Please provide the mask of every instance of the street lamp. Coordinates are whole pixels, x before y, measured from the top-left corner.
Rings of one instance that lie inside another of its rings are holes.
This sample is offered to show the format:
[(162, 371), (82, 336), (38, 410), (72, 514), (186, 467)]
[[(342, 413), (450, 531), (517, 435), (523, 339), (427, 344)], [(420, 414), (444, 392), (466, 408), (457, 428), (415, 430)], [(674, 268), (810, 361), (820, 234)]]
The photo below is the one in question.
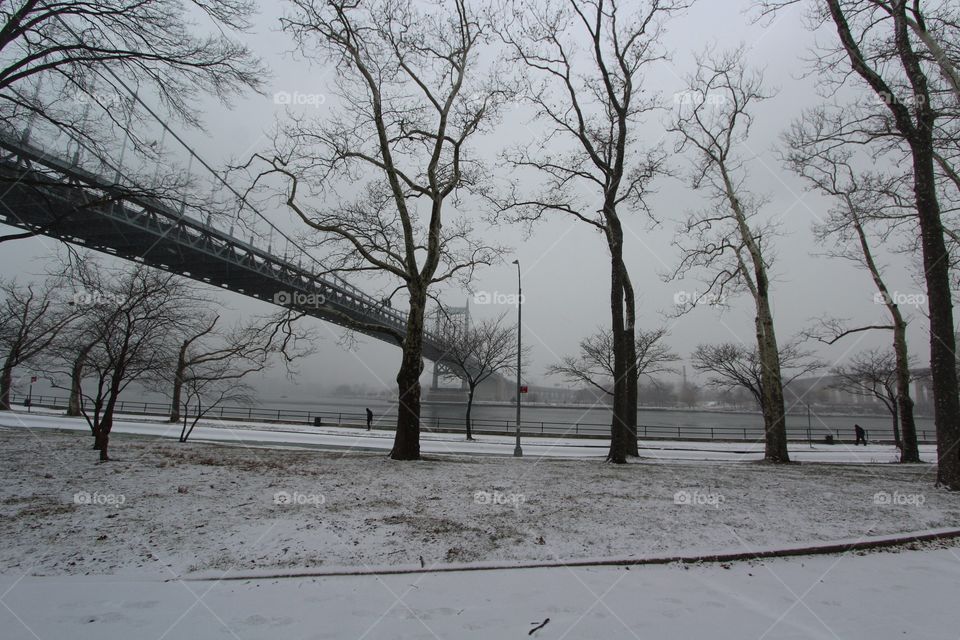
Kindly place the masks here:
[(518, 283), (518, 301), (517, 299), (518, 313), (517, 344), (517, 370), (516, 393), (516, 443), (514, 453), (514, 457), (522, 457), (521, 438), (521, 343), (522, 317), (522, 304), (523, 300), (521, 279), (520, 264), (518, 258), (512, 262), (517, 265)]

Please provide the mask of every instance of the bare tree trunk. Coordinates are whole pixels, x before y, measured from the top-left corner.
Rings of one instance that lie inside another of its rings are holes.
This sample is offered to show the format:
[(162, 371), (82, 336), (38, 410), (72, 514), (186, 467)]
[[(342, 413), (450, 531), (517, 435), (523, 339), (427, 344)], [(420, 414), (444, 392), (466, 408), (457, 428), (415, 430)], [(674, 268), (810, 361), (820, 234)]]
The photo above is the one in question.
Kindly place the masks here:
[(465, 420), (466, 436), (466, 440), (473, 440), (471, 418), (472, 406), (476, 385), (469, 381), (468, 401), (467, 403)]
[(418, 287), (409, 287), (410, 299), (406, 334), (402, 348), (403, 352), (401, 365), (396, 378), (398, 385), (398, 417), (394, 444), (390, 456), (393, 460), (418, 460), (420, 456), (420, 425), (421, 393), (420, 376), (423, 370), (422, 345), (426, 299), (426, 294)]
[(760, 360), (763, 403), (762, 409), (765, 423), (765, 461), (783, 463), (789, 462), (785, 416), (785, 409), (779, 353), (765, 282), (758, 284), (757, 317), (756, 321), (758, 352)]
[[(895, 55), (899, 58), (914, 94), (915, 116), (899, 101), (887, 102), (893, 125), (910, 148), (912, 163), (914, 196), (926, 283), (930, 330), (930, 363), (934, 401), (934, 419), (937, 433), (938, 467), (937, 484), (952, 490), (960, 490), (960, 401), (955, 354), (956, 343), (949, 272), (950, 257), (946, 247), (940, 207), (937, 195), (933, 135), (937, 117), (932, 104), (928, 82), (920, 57), (914, 50), (909, 37), (906, 16), (906, 3), (901, 1), (893, 5)], [(852, 34), (845, 10), (838, 0), (827, 0), (827, 5), (852, 68), (878, 96), (890, 95), (889, 87), (881, 75), (865, 61), (856, 37)]]
[(935, 120), (919, 58), (913, 51), (901, 15), (897, 20), (896, 45), (908, 76), (918, 95), (924, 97), (926, 101), (918, 107), (918, 124), (908, 140), (913, 160), (914, 190), (927, 288), (931, 352), (930, 360), (938, 450), (938, 483), (952, 490), (960, 490), (960, 399), (956, 363), (956, 345), (952, 293), (950, 281), (950, 256), (946, 246), (937, 189), (934, 154), (933, 129)]
[(897, 393), (894, 420), (895, 437), (901, 450), (900, 463), (919, 463), (920, 459), (913, 410), (914, 403), (910, 394), (910, 375), (906, 339), (906, 324), (901, 317), (897, 317), (894, 326), (894, 349), (896, 358), (897, 380)]
[(99, 450), (99, 461), (104, 462), (109, 461), (108, 446), (109, 448), (109, 439), (112, 428), (113, 421), (116, 404), (120, 391), (119, 387), (122, 376), (115, 374), (112, 379), (110, 393), (101, 418), (97, 427), (94, 433), (95, 439), (94, 449)]
[(901, 454), (900, 463), (905, 462), (903, 455), (904, 444), (901, 436), (900, 425), (900, 417), (898, 404), (895, 396), (891, 399), (893, 402), (893, 411), (891, 411), (892, 421), (892, 428), (896, 447), (901, 450)]
[(936, 118), (932, 108), (924, 74), (919, 58), (913, 50), (908, 36), (901, 5), (896, 20), (896, 48), (917, 97), (925, 99), (917, 108), (917, 124), (910, 128), (906, 122), (897, 122), (898, 128), (912, 133), (907, 137), (913, 161), (913, 185), (927, 288), (931, 352), (930, 361), (934, 402), (934, 416), (937, 433), (938, 457), (938, 483), (952, 490), (960, 490), (960, 391), (957, 377), (955, 332), (950, 274), (950, 256), (946, 247), (937, 190), (934, 155), (933, 130)]
[(97, 426), (94, 431), (94, 449), (99, 451), (99, 460), (102, 462), (109, 461), (108, 446), (109, 448), (109, 438), (112, 428), (114, 411), (116, 402), (115, 398), (112, 394), (110, 398), (107, 402), (102, 416)]
[(626, 463), (628, 446), (627, 431), (627, 408), (626, 377), (627, 363), (625, 359), (625, 336), (622, 271), (620, 261), (617, 256), (621, 250), (622, 242), (611, 229), (610, 234), (610, 246), (612, 254), (611, 283), (611, 307), (614, 356), (613, 377), (613, 411), (611, 429), (611, 443), (607, 458), (609, 462), (620, 464)]
[[(120, 392), (120, 386), (123, 379), (123, 372), (117, 369), (112, 376), (108, 399), (105, 405), (103, 413), (95, 433), (95, 443), (94, 448), (99, 451), (99, 458), (101, 462), (109, 461), (108, 449), (110, 433), (111, 433), (116, 405)], [(126, 358), (125, 349), (122, 358)], [(125, 360), (121, 359), (121, 363)]]
[(83, 367), (82, 361), (79, 360), (75, 361), (71, 370), (71, 378), (67, 412), (67, 416), (76, 417), (81, 415), (81, 396), (82, 390), (81, 386)]
[(107, 400), (102, 416), (94, 430), (95, 442), (94, 448), (99, 451), (99, 458), (101, 462), (109, 461), (108, 446), (117, 401), (121, 391), (121, 385), (124, 378), (126, 364), (129, 351), (130, 338), (129, 333), (125, 336), (123, 346), (118, 355), (116, 368), (112, 372)]
[(625, 354), (627, 365), (626, 381), (627, 441), (627, 454), (639, 458), (637, 423), (639, 374), (637, 363), (636, 336), (636, 315), (634, 290), (625, 265), (621, 258), (620, 262), (622, 270), (624, 303), (626, 312), (625, 341)]
[(81, 415), (81, 405), (82, 383), (84, 367), (88, 355), (94, 346), (91, 342), (83, 347), (75, 359), (71, 368), (70, 385), (70, 390), (67, 413), (68, 416), (77, 417)]
[(949, 271), (950, 259), (945, 245), (939, 206), (937, 199), (931, 145), (911, 145), (914, 150), (915, 193), (920, 227), (924, 269), (926, 275), (930, 331), (932, 388), (934, 397), (934, 417), (937, 430), (938, 460), (938, 483), (952, 490), (960, 490), (960, 401), (956, 367), (954, 326)]
[(172, 397), (169, 422), (174, 423), (178, 422), (180, 418), (180, 409), (186, 364), (186, 351), (191, 341), (187, 340), (181, 345), (178, 356), (178, 360), (173, 380)]
[(5, 362), (0, 373), (0, 410), (10, 410), (10, 394), (12, 386), (12, 362), (9, 357)]
[(201, 400), (198, 397), (196, 409), (196, 413), (192, 421), (189, 421), (189, 406), (183, 413), (183, 425), (179, 441), (185, 444), (203, 415)]
[(749, 254), (752, 271), (752, 280), (747, 265), (738, 257), (741, 269), (755, 303), (756, 313), (755, 323), (758, 355), (760, 362), (761, 402), (765, 431), (765, 462), (789, 463), (786, 427), (784, 395), (779, 351), (769, 299), (769, 283), (766, 264), (759, 244), (748, 224), (747, 219), (735, 187), (725, 164), (721, 162), (719, 166), (727, 198), (737, 224), (740, 239)]
[[(858, 237), (864, 261), (878, 290), (882, 295), (892, 319), (893, 341), (897, 381), (897, 395), (895, 399), (894, 416), (895, 437), (901, 452), (900, 463), (913, 463), (920, 462), (913, 411), (914, 404), (911, 397), (909, 387), (910, 381), (909, 360), (906, 336), (907, 324), (904, 320), (896, 301), (892, 299), (881, 272), (875, 261), (862, 223), (858, 215), (852, 215), (852, 222)], [(902, 423), (902, 439), (900, 436), (899, 427)]]

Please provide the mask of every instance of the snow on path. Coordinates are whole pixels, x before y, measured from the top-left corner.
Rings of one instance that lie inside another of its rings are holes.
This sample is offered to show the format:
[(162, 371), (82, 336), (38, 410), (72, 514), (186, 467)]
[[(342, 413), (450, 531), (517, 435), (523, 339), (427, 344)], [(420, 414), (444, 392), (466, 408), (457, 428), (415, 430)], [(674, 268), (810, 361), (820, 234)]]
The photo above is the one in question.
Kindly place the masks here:
[(184, 582), (129, 578), (0, 576), (0, 627), (6, 640), (84, 640), (265, 638), (342, 639), (521, 639), (549, 619), (532, 637), (541, 639), (708, 638), (719, 640), (814, 638), (828, 640), (944, 639), (956, 637), (956, 596), (960, 589), (960, 555), (955, 548), (798, 558), (716, 565), (537, 569), (509, 571), (222, 582)]
[[(369, 431), (346, 427), (315, 427), (299, 425), (210, 420), (199, 423), (191, 436), (191, 440), (271, 447), (288, 446), (318, 448), (329, 450), (390, 451), (393, 441), (393, 432), (379, 430)], [(735, 442), (667, 441), (649, 440), (641, 444), (641, 456), (647, 461), (711, 461), (744, 462), (763, 459), (763, 443)], [(799, 443), (793, 442), (789, 448), (795, 461), (881, 464), (896, 461), (897, 451), (892, 445), (873, 444), (863, 447)], [(506, 436), (479, 436), (477, 440), (468, 443), (460, 433), (422, 433), (420, 450), (425, 454), (469, 454), (513, 456), (514, 439)], [(605, 457), (609, 443), (603, 439), (553, 438), (531, 437), (523, 441), (524, 456), (535, 458), (568, 458)], [(0, 427), (48, 428), (89, 431), (84, 420), (51, 413), (15, 412), (0, 412)], [(181, 426), (148, 417), (119, 416), (112, 432), (175, 438), (179, 436)], [(921, 445), (922, 458), (929, 460), (935, 459), (935, 445)]]

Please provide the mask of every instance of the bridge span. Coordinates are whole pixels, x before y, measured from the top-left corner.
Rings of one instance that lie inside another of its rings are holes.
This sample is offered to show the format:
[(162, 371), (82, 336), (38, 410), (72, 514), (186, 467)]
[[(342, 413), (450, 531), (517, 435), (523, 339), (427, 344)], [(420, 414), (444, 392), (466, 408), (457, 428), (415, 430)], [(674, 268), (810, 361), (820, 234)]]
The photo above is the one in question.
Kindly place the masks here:
[[(383, 303), (337, 276), (325, 273), (316, 259), (300, 249), (300, 255), (282, 257), (193, 217), (162, 202), (130, 193), (130, 189), (81, 167), (74, 161), (65, 161), (24, 140), (0, 134), (0, 222), (92, 250), (138, 262), (237, 293), (290, 308), (395, 345), (401, 344), (394, 333), (405, 334), (408, 315)], [(427, 330), (423, 343), (424, 358), (445, 365), (446, 347), (438, 335)]]

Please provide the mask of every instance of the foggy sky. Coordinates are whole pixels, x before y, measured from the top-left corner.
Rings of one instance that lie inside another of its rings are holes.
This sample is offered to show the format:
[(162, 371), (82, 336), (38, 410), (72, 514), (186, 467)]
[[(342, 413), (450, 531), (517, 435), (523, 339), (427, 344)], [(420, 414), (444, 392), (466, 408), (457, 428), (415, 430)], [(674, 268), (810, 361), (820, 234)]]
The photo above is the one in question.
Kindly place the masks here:
[[(771, 198), (764, 215), (781, 221), (783, 236), (775, 241), (773, 300), (778, 336), (783, 343), (823, 313), (867, 323), (887, 321), (885, 307), (875, 304), (869, 275), (850, 263), (816, 254), (824, 249), (815, 244), (810, 226), (826, 215), (828, 201), (805, 191), (802, 182), (782, 167), (774, 151), (782, 131), (807, 107), (820, 103), (814, 78), (802, 77), (807, 68), (803, 59), (814, 42), (795, 9), (783, 12), (772, 25), (752, 24), (743, 11), (750, 5), (747, 1), (705, 0), (669, 23), (666, 44), (673, 58), (648, 76), (645, 87), (669, 97), (683, 87), (680, 78), (693, 70), (692, 54), (711, 42), (721, 49), (743, 44), (749, 48), (748, 63), (764, 67), (767, 87), (779, 89), (778, 95), (754, 109), (755, 124), (746, 150), (757, 155), (749, 164), (749, 188)], [(517, 275), (511, 260), (519, 257), (523, 270), (525, 343), (532, 345), (532, 370), (526, 373), (529, 383), (560, 385), (563, 381), (543, 376), (544, 367), (575, 351), (581, 338), (609, 322), (609, 260), (603, 237), (582, 222), (558, 214), (532, 228), (529, 238), (523, 226), (479, 227), (494, 242), (512, 246), (516, 252), (499, 265), (478, 271), (474, 290), (513, 294)], [(754, 345), (753, 304), (748, 295), (732, 301), (732, 308), (724, 313), (704, 307), (680, 318), (670, 317), (676, 292), (704, 290), (697, 281), (664, 282), (662, 275), (677, 266), (678, 253), (670, 241), (687, 211), (706, 205), (704, 194), (693, 191), (684, 175), (689, 163), (682, 157), (670, 158), (678, 177), (658, 179), (651, 202), (658, 226), (641, 214), (625, 214), (626, 258), (637, 294), (638, 322), (641, 328), (670, 327), (669, 344), (685, 358), (699, 342), (737, 341)], [(331, 70), (291, 56), (292, 41), (278, 29), (281, 2), (262, 2), (261, 18), (248, 43), (274, 70), (265, 95), (236, 98), (231, 111), (210, 100), (201, 105), (207, 132), (187, 131), (185, 136), (215, 167), (268, 147), (270, 128), (283, 111), (272, 98), (276, 92), (330, 95)], [(289, 382), (278, 368), (257, 384), (262, 399), (286, 395), (309, 396), (321, 388), (343, 383), (381, 386), (393, 390), (400, 349), (364, 337), (352, 352), (337, 343), (342, 329), (314, 320), (325, 338), (316, 356), (300, 366), (300, 376)], [(56, 252), (56, 242), (45, 237), (1, 245), (0, 273), (25, 277), (42, 272), (44, 261)], [(477, 150), (492, 157), (506, 143), (530, 138), (522, 108), (507, 114), (495, 134), (478, 139)], [(880, 250), (891, 292), (922, 293), (909, 258)], [(809, 343), (832, 366), (862, 349), (889, 345), (889, 333), (855, 335), (830, 348)], [(911, 351), (921, 365), (927, 362), (929, 345), (925, 319), (919, 311), (904, 309), (912, 315), (909, 337)], [(270, 305), (225, 292), (218, 295), (237, 314), (265, 313)], [(662, 128), (667, 116), (653, 115), (643, 130), (651, 145), (662, 138), (670, 150), (674, 141)], [(473, 318), (488, 317), (512, 308), (470, 305)], [(461, 305), (471, 296), (467, 291), (448, 290), (443, 297), (448, 304)], [(288, 213), (277, 209), (270, 214), (285, 228), (296, 229)], [(330, 113), (336, 109), (335, 98), (324, 99), (321, 105), (304, 107)], [(348, 276), (348, 280), (373, 293), (360, 277)]]

